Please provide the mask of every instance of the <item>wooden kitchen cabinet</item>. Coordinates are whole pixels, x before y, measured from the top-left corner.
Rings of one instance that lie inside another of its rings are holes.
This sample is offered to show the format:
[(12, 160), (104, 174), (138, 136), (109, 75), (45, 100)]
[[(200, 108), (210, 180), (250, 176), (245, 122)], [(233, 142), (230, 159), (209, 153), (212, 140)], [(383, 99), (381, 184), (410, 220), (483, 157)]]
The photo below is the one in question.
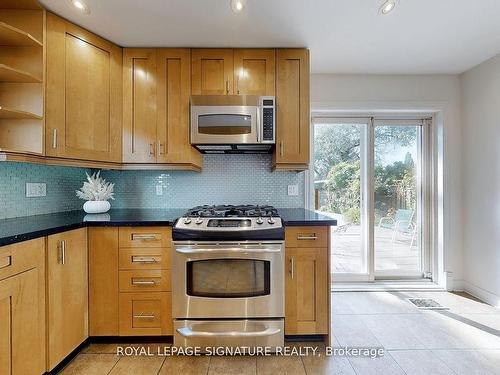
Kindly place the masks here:
[(248, 95), (271, 96), (275, 95), (275, 49), (234, 49), (234, 87), (233, 92), (238, 95)]
[[(285, 335), (328, 334), (329, 294), (328, 259), (328, 245), (321, 246), (323, 240), (329, 227), (303, 227), (296, 228), (292, 227), (286, 229), (285, 252)], [(318, 241), (317, 247), (310, 247), (312, 241)], [(305, 228), (309, 228), (310, 233), (304, 233)], [(295, 236), (295, 242), (290, 241), (291, 236)]]
[(130, 163), (156, 163), (156, 118), (157, 114), (156, 101), (156, 49), (124, 49), (123, 56), (123, 161)]
[[(44, 239), (37, 239), (0, 248), (0, 310), (0, 374), (15, 374), (38, 375), (44, 373), (46, 368), (45, 355), (45, 246)], [(21, 268), (16, 268), (19, 261), (23, 264)]]
[(309, 160), (310, 126), (309, 59), (309, 51), (305, 49), (276, 49), (276, 99), (277, 103), (276, 136), (276, 147), (273, 164), (275, 169), (292, 170), (304, 170), (308, 168)]
[(191, 68), (192, 87), (190, 92), (194, 95), (233, 95), (233, 80), (234, 72), (233, 49), (192, 49)]
[(47, 237), (47, 273), (48, 349), (48, 366), (50, 371), (88, 337), (88, 286), (87, 229), (83, 228), (52, 235)]
[(89, 336), (118, 336), (119, 332), (118, 328), (118, 295), (119, 291), (118, 268), (119, 261), (118, 240), (118, 228), (114, 227), (106, 228), (88, 228), (89, 262)]
[(122, 52), (121, 48), (87, 31), (48, 12), (47, 17), (47, 76), (46, 99), (46, 154), (55, 157), (102, 161), (112, 161), (117, 162), (121, 160), (121, 88)]
[(157, 163), (186, 164), (201, 169), (203, 161), (201, 153), (190, 145), (190, 135), (189, 105), (190, 97), (190, 49), (183, 49), (166, 48), (157, 50), (157, 135)]
[(124, 49), (124, 74), (123, 78), (124, 88), (123, 161), (129, 163), (169, 164), (180, 169), (201, 169), (202, 163), (202, 155), (190, 145), (189, 136), (190, 65), (190, 49)]

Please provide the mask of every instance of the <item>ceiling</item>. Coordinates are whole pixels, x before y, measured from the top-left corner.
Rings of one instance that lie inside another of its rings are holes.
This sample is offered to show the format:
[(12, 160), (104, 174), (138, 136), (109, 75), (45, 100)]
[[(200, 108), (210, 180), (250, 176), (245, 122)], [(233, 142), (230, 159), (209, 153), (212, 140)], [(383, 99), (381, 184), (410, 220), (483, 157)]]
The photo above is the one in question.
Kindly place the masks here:
[(455, 74), (463, 72), (500, 52), (500, 0), (401, 0), (393, 12), (385, 16), (378, 15), (378, 8), (383, 0), (247, 0), (247, 6), (243, 12), (236, 14), (230, 10), (229, 0), (85, 0), (92, 12), (88, 15), (81, 14), (66, 0), (40, 0), (48, 9), (122, 46), (147, 47), (158, 46), (215, 47), (308, 47), (311, 51), (311, 69), (313, 73), (418, 74), (439, 73)]

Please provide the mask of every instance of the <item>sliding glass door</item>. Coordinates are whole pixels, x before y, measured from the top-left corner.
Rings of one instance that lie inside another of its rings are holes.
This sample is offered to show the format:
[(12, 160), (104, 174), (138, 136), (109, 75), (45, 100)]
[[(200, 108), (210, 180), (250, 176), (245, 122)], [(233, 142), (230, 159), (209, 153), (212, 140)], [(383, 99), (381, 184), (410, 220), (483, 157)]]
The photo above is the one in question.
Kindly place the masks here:
[(331, 261), (334, 281), (368, 281), (377, 278), (421, 278), (428, 267), (425, 232), (428, 209), (424, 198), (426, 194), (427, 122), (423, 120), (388, 120), (368, 118), (314, 118), (314, 161), (312, 173), (314, 177), (314, 209), (337, 219), (338, 225), (332, 228)]

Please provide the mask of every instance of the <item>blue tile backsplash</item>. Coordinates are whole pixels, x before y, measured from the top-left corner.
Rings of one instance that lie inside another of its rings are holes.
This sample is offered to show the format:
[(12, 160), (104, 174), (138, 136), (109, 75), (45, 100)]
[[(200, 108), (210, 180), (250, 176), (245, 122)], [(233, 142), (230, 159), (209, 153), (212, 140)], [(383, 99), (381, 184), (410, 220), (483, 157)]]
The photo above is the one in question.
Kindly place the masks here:
[[(115, 183), (115, 200), (111, 202), (112, 208), (186, 208), (203, 204), (268, 204), (284, 208), (304, 208), (304, 173), (289, 172), (283, 171), (271, 172), (271, 155), (205, 155), (203, 171), (201, 173), (184, 171), (102, 171), (101, 175), (109, 181)], [(0, 219), (5, 218), (48, 213), (82, 208), (83, 201), (76, 198), (75, 191), (82, 185), (87, 169), (66, 167), (56, 167), (17, 163), (0, 163)], [(38, 198), (25, 198), (25, 182), (47, 182), (47, 196)], [(299, 196), (287, 196), (287, 185), (299, 185)], [(157, 195), (157, 185), (161, 191), (163, 195)]]
[[(6, 218), (48, 213), (78, 209), (82, 207), (83, 202), (75, 196), (75, 190), (80, 187), (85, 176), (86, 169), (67, 167), (59, 167), (9, 162), (2, 162), (0, 165), (0, 219)], [(46, 183), (46, 197), (26, 197), (26, 182), (39, 183)]]

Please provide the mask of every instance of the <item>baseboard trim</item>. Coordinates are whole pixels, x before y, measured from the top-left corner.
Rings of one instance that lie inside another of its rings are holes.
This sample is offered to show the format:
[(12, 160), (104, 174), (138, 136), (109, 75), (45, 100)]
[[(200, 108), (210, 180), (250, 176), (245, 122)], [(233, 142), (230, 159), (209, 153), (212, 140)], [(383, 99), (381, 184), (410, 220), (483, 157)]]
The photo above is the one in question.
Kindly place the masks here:
[(495, 307), (500, 308), (500, 296), (490, 292), (467, 281), (463, 281), (463, 287), (464, 291), (473, 296)]
[(442, 291), (445, 289), (431, 281), (421, 280), (410, 280), (406, 281), (402, 280), (398, 281), (395, 280), (387, 281), (378, 280), (380, 281), (368, 282), (361, 282), (345, 283), (335, 282), (331, 284), (331, 292), (367, 291), (375, 292), (384, 291), (430, 291), (428, 290), (437, 291)]

